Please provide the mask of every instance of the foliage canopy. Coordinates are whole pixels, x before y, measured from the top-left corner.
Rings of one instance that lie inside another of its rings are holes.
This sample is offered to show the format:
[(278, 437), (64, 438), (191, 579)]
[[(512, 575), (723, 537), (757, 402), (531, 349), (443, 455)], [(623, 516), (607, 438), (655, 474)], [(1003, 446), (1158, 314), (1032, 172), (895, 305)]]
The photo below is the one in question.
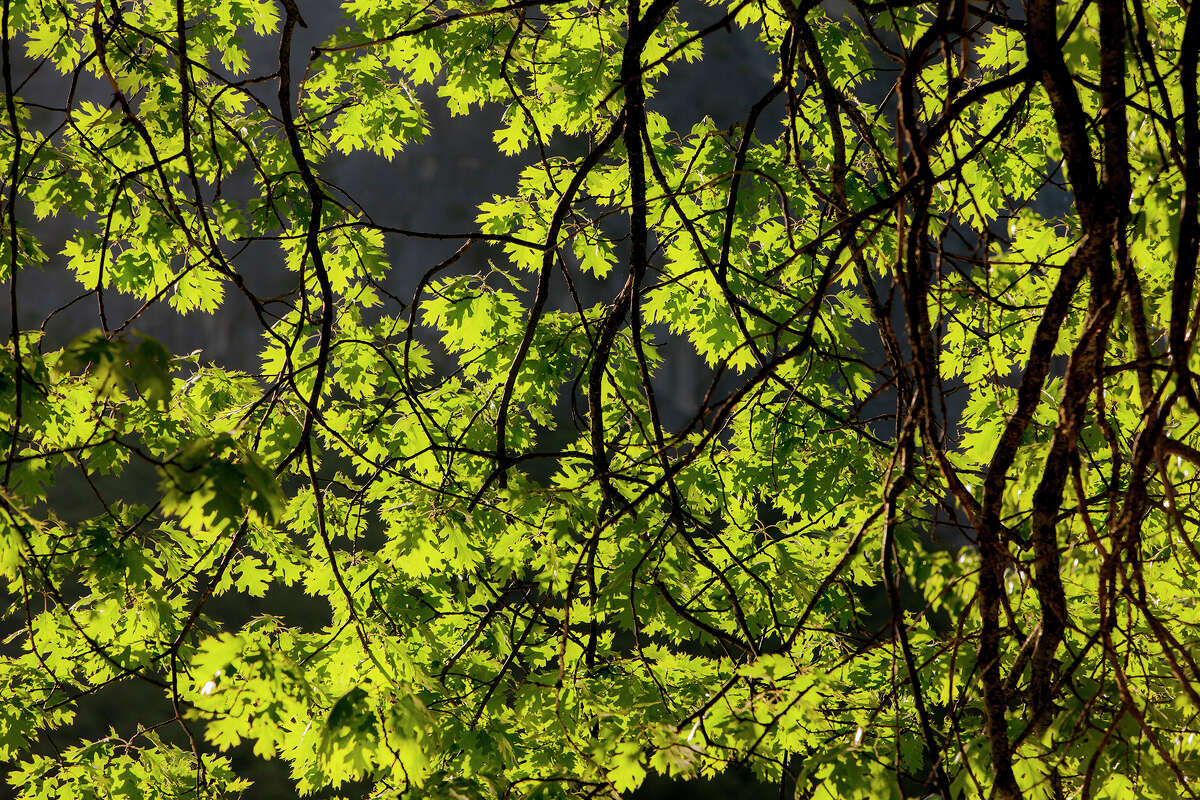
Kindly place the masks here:
[[(1200, 7), (1175, 0), (908, 1), (677, 0), (345, 0), (346, 28), (310, 53), (292, 52), (301, 12), (293, 0), (3, 0), (5, 226), (0, 261), (9, 290), (10, 336), (0, 359), (0, 574), (9, 604), (1, 662), (0, 754), (18, 798), (234, 797), (247, 788), (226, 752), (240, 744), (287, 765), (302, 794), (352, 785), (365, 797), (507, 798), (627, 793), (650, 774), (699, 777), (742, 764), (800, 797), (1166, 798), (1195, 795), (1200, 765), (1198, 422), (1195, 271), (1200, 240)], [(528, 161), (510, 195), (490, 197), (458, 231), (414, 231), (382, 222), (326, 176), (338, 157), (398, 159), (430, 130), (429, 103), (493, 127), (499, 153)], [(742, 125), (668, 119), (658, 108), (671, 76), (702, 68), (705, 44), (736, 27), (774, 58), (774, 77), (747, 89)], [(261, 327), (261, 369), (249, 375), (166, 349), (133, 327), (158, 304), (193, 316), (247, 303)], [(60, 251), (99, 327), (62, 345), (20, 315), (46, 261), (41, 221), (62, 212), (80, 219)], [(116, 684), (142, 685), (153, 696), (136, 728), (80, 740), (74, 715)], [(711, 370), (711, 386), (683, 421), (661, 412), (662, 360), (686, 356)], [(412, 236), (440, 241), (446, 252), (399, 296), (387, 243)], [(79, 520), (45, 499), (48, 486), (69, 480), (97, 497), (96, 513)], [(276, 603), (286, 586), (325, 602), (326, 611), (297, 620)], [(289, 272), (295, 289), (271, 298), (256, 289), (267, 258)], [(210, 609), (237, 595), (264, 612), (232, 625)], [(56, 105), (26, 99), (25, 72), (57, 86)], [(251, 55), (264, 40), (278, 55), (264, 73)]]

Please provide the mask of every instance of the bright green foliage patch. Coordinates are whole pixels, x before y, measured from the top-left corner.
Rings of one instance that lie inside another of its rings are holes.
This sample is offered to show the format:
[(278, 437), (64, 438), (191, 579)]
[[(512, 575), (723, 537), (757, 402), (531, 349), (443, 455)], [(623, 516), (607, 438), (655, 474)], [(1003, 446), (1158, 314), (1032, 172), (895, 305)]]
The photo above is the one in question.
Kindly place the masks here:
[[(236, 758), (280, 759), (301, 795), (478, 798), (623, 795), (655, 774), (688, 780), (743, 766), (799, 798), (1188, 797), (1200, 772), (1196, 498), (1200, 453), (1193, 354), (1200, 162), (1195, 52), (1200, 52), (1200, 7), (1149, 0), (1004, 4), (641, 3), (344, 1), (346, 27), (309, 53), (290, 50), (305, 8), (262, 0), (3, 0), (7, 108), (0, 148), (6, 191), (0, 270), (18, 304), (39, 289), (49, 248), (97, 311), (95, 327), (62, 346), (19, 313), (0, 359), (0, 572), (8, 605), (0, 663), (0, 757), (15, 798), (234, 798), (249, 787)], [(510, 194), (473, 198), (475, 209), (452, 233), (386, 227), (331, 181), (338, 160), (359, 157), (386, 171), (433, 136), (434, 103), (489, 129), (499, 157), (527, 159)], [(725, 35), (758, 42), (775, 72), (744, 91), (745, 122), (723, 130), (701, 110), (682, 122), (664, 111), (674, 76), (705, 67), (705, 53)], [(258, 368), (249, 374), (166, 349), (134, 324), (161, 304), (192, 321), (238, 304), (257, 320)], [(162, 699), (97, 738), (71, 727), (100, 693), (136, 685)], [(713, 379), (686, 410), (669, 407), (680, 358)], [(435, 238), (441, 262), (392, 263), (390, 237)], [(55, 78), (57, 107), (33, 101), (20, 81), (32, 65)], [(292, 291), (265, 298), (254, 289), (271, 268), (288, 277)], [(66, 241), (51, 248), (43, 232), (48, 218), (71, 222)], [(297, 594), (318, 600), (319, 611), (295, 611)]]

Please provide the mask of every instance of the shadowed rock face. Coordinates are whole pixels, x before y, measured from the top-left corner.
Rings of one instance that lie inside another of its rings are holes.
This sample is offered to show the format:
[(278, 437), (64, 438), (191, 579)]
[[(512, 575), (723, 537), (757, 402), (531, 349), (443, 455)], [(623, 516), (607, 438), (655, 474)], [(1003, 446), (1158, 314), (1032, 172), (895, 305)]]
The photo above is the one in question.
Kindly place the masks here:
[[(507, 157), (497, 152), (491, 133), (503, 110), (496, 106), (453, 118), (437, 94), (425, 87), (420, 93), (430, 124), (430, 134), (388, 161), (370, 154), (335, 155), (320, 167), (322, 177), (343, 190), (379, 223), (415, 231), (442, 232), (472, 230), (478, 203), (513, 190), (518, 172), (532, 161), (529, 154)], [(723, 128), (737, 124), (772, 81), (775, 59), (755, 40), (753, 31), (730, 28), (706, 37), (704, 60), (693, 65), (681, 64), (655, 86), (647, 107), (666, 116), (676, 130), (684, 132), (707, 115)], [(148, 308), (133, 325), (139, 332), (159, 339), (174, 353), (201, 351), (202, 360), (251, 373), (257, 372), (261, 332), (249, 304), (230, 291), (219, 313), (181, 315), (166, 307)], [(28, 209), (21, 217), (38, 234), (50, 259), (43, 270), (24, 274), (19, 302), (22, 325), (39, 326), (47, 316), (85, 291), (66, 267), (60, 252), (65, 241), (81, 224), (94, 225), (96, 220), (80, 220), (67, 213), (36, 222)], [(710, 373), (691, 353), (674, 346), (658, 376), (665, 421), (690, 419)], [(454, 250), (458, 243), (393, 236), (387, 242), (392, 270), (385, 286), (399, 298), (409, 298), (421, 274)], [(293, 287), (291, 278), (283, 271), (278, 247), (259, 241), (237, 258), (248, 284), (261, 296), (278, 295)], [(306, 53), (347, 23), (336, 3), (300, 3), (308, 27), (295, 31), (293, 80), (303, 80)], [(54, 314), (46, 326), (48, 346), (55, 346), (99, 324), (96, 299), (89, 296)], [(66, 81), (48, 66), (36, 71), (22, 93), (24, 99), (46, 106), (63, 106), (67, 90)], [(276, 41), (266, 38), (248, 42), (252, 75), (275, 71)], [(584, 283), (580, 289), (594, 301), (608, 301), (624, 279), (618, 268), (606, 282)], [(113, 100), (105, 84), (85, 78), (76, 90), (76, 99), (106, 104)], [(141, 306), (112, 292), (104, 297), (109, 320), (123, 320)], [(502, 254), (478, 248), (461, 263), (467, 272), (484, 268), (489, 257), (501, 262)], [(681, 9), (697, 29), (718, 17), (716, 10), (691, 6)], [(222, 193), (234, 204), (246, 203), (250, 196), (235, 174)], [(258, 86), (254, 93), (274, 108), (274, 83)], [(550, 299), (550, 307), (571, 302), (561, 285)], [(774, 132), (773, 116), (767, 113), (760, 126), (764, 136)], [(61, 115), (41, 111), (45, 129), (59, 122)], [(32, 71), (35, 65), (26, 61), (17, 71), (20, 77)], [(8, 315), (7, 291), (0, 298), (0, 313)], [(555, 141), (554, 145), (569, 151), (572, 143)]]

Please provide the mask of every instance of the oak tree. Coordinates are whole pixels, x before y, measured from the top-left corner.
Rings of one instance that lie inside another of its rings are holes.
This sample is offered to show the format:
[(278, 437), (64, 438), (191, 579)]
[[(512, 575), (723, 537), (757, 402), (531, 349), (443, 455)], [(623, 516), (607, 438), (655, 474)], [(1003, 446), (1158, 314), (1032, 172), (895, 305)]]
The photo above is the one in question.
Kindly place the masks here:
[[(1194, 798), (1200, 769), (1200, 535), (1196, 261), (1200, 243), (1200, 7), (1192, 0), (704, 0), (344, 0), (345, 27), (308, 53), (293, 45), (305, 20), (297, 0), (2, 0), (4, 277), (9, 324), (0, 366), (0, 574), (7, 602), (0, 665), (0, 756), (16, 798), (236, 797), (249, 787), (229, 751), (285, 763), (297, 791), (445, 798), (601, 797), (634, 791), (651, 773), (683, 780), (746, 767), (790, 798)], [(338, 185), (331, 164), (369, 158), (381, 171), (430, 136), (433, 104), (491, 130), (496, 156), (525, 163), (509, 193), (485, 198), (452, 230), (417, 230)], [(758, 44), (774, 74), (745, 88), (739, 125), (662, 112), (676, 76), (705, 68), (705, 47), (734, 29)], [(257, 327), (257, 369), (243, 372), (137, 333), (160, 307), (191, 318), (245, 308)], [(94, 320), (67, 342), (22, 312), (50, 283), (49, 269), (68, 269)], [(74, 723), (97, 699), (122, 686), (148, 699), (105, 736), (81, 735)], [(685, 413), (665, 412), (666, 361), (692, 360), (709, 385)], [(441, 254), (427, 264), (395, 259), (389, 246), (420, 237)], [(262, 289), (269, 268), (289, 277), (283, 295)], [(61, 248), (46, 232), (54, 219), (71, 221)], [(89, 499), (82, 519), (54, 485)], [(301, 593), (321, 610), (291, 613)], [(213, 611), (242, 606), (248, 621)]]

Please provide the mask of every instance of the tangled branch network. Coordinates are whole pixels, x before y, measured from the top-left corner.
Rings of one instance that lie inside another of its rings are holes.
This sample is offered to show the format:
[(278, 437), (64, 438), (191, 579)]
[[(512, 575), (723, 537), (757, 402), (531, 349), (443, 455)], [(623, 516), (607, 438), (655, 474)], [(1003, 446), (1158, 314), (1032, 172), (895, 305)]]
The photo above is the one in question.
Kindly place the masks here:
[[(1195, 798), (1200, 767), (1200, 549), (1196, 267), (1200, 242), (1200, 6), (1183, 0), (704, 0), (346, 0), (340, 10), (293, 0), (2, 0), (3, 276), (9, 332), (0, 360), (0, 581), (7, 601), (0, 654), (0, 766), (15, 798), (319, 796), (484, 798), (605, 797), (738, 770), (792, 798)], [(452, 178), (419, 185), (403, 165), (457, 130), (486, 135), (476, 156), (509, 182), (496, 194)], [(731, 81), (719, 53), (737, 44), (764, 67)], [(421, 206), (446, 201), (456, 209), (446, 227), (424, 226)], [(379, 175), (387, 191), (360, 191), (342, 175)]]

